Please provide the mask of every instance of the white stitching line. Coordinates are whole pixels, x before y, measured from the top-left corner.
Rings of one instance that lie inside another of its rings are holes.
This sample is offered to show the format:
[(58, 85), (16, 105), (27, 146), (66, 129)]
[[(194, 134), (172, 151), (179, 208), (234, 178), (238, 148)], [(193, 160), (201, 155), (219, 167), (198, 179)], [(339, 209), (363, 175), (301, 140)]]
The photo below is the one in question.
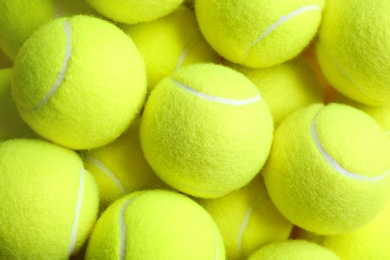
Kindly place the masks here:
[(390, 171), (390, 168), (388, 171), (381, 175), (373, 177), (363, 176), (353, 172), (351, 172), (345, 169), (332, 157), (325, 151), (319, 139), (316, 129), (316, 120), (319, 114), (324, 108), (321, 108), (316, 114), (313, 119), (311, 128), (311, 132), (313, 140), (318, 150), (327, 163), (336, 171), (341, 174), (348, 177), (363, 181), (369, 181), (373, 183), (386, 177)]
[(196, 37), (192, 38), (189, 42), (185, 47), (183, 50), (180, 55), (177, 63), (176, 70), (178, 70), (182, 65), (187, 56), (190, 49), (194, 47), (197, 42), (201, 39), (200, 35), (198, 34)]
[(38, 104), (31, 108), (26, 110), (26, 112), (30, 112), (34, 111), (38, 109), (47, 103), (48, 103), (49, 99), (53, 96), (63, 81), (64, 80), (66, 71), (68, 67), (69, 61), (70, 58), (72, 53), (71, 38), (71, 30), (70, 21), (66, 20), (64, 24), (64, 29), (66, 37), (66, 46), (65, 55), (62, 66), (61, 70), (58, 75), (55, 82), (54, 83), (49, 91), (45, 96)]
[(321, 11), (321, 7), (317, 5), (311, 5), (309, 6), (302, 6), (286, 15), (281, 17), (278, 21), (270, 26), (250, 45), (246, 51), (246, 52), (244, 60), (246, 62), (248, 58), (250, 51), (253, 47), (267, 36), (279, 26), (283, 23), (295, 17), (304, 12), (309, 11)]
[(179, 87), (197, 96), (210, 101), (229, 105), (238, 106), (246, 105), (254, 103), (260, 100), (261, 100), (261, 98), (260, 94), (257, 95), (251, 98), (240, 100), (231, 99), (213, 96), (208, 95), (197, 91), (182, 83), (175, 79), (173, 79), (173, 82)]
[(120, 258), (121, 260), (125, 259), (126, 249), (126, 227), (125, 218), (124, 214), (127, 207), (130, 203), (131, 202), (138, 196), (134, 196), (125, 202), (121, 209), (120, 216)]
[(68, 257), (70, 257), (73, 253), (75, 247), (77, 235), (77, 230), (81, 211), (82, 201), (84, 186), (84, 178), (85, 172), (84, 167), (81, 171), (80, 176), (80, 182), (78, 192), (78, 197), (76, 205), (75, 216), (72, 228), (72, 230), (68, 252)]
[(122, 195), (125, 195), (126, 193), (124, 188), (121, 182), (109, 168), (103, 163), (99, 160), (89, 155), (87, 155), (83, 158), (88, 161), (94, 165), (106, 174), (115, 184), (119, 189), (121, 191)]

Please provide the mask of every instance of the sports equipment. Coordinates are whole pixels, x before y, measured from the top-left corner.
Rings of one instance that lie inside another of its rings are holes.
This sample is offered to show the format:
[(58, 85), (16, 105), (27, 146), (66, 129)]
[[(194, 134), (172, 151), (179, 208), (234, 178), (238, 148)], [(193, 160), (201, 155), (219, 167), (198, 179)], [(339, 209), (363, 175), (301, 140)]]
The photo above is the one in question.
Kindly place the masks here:
[(324, 6), (325, 0), (300, 0), (296, 1), (248, 0), (238, 2), (235, 0), (228, 0), (224, 1), (216, 0), (196, 0), (195, 9), (200, 28), (205, 38), (214, 49), (221, 55), (229, 61), (250, 67), (260, 68), (261, 67), (268, 67), (282, 63), (297, 56), (310, 42), (315, 35), (320, 23), (322, 10)]
[(32, 129), (42, 136), (58, 144), (74, 149), (91, 149), (105, 145), (114, 140), (123, 133), (140, 110), (143, 105), (146, 93), (146, 79), (145, 68), (142, 58), (131, 39), (117, 27), (110, 23), (96, 18), (81, 15), (70, 18), (60, 18), (43, 26), (33, 34), (21, 49), (15, 63), (14, 69), (13, 94), (19, 111), (22, 117)]
[(335, 234), (348, 232), (363, 226), (373, 219), (388, 200), (390, 180), (390, 140), (384, 132), (372, 118), (363, 112), (349, 106), (338, 104), (332, 104), (325, 106), (318, 103), (296, 111), (282, 122), (275, 132), (273, 144), (268, 162), (262, 171), (267, 189), (274, 204), (285, 217), (294, 224), (306, 230), (320, 234)]
[(390, 98), (390, 77), (387, 69), (390, 65), (390, 31), (382, 29), (390, 26), (390, 1), (382, 1), (368, 2), (361, 0), (349, 2), (347, 1), (329, 0), (326, 4), (316, 49), (319, 63), (325, 76), (332, 86), (347, 97), (368, 105), (381, 106), (387, 105)]
[(24, 43), (33, 32), (42, 25), (50, 21), (53, 16), (53, 0), (38, 0), (34, 1), (24, 0), (2, 0), (0, 3), (0, 45), (6, 55), (12, 60), (14, 60), (19, 50)]
[(149, 188), (162, 188), (166, 186), (154, 173), (146, 161), (141, 150), (138, 131), (141, 119), (137, 117), (126, 132), (112, 143), (102, 147), (88, 151), (83, 155), (85, 168), (93, 175), (99, 187), (100, 207), (104, 209), (116, 200), (127, 194), (137, 190)]
[[(195, 15), (188, 7), (180, 6), (176, 11), (169, 15), (152, 22), (133, 25), (122, 26), (125, 32), (129, 35), (136, 45), (144, 59), (146, 66), (148, 85), (149, 94), (159, 81), (181, 67), (189, 64), (203, 62), (213, 62), (217, 60), (216, 54), (203, 38), (199, 30)], [(161, 46), (165, 46), (163, 52)]]
[(174, 192), (161, 190), (151, 190), (132, 193), (117, 201), (106, 210), (99, 219), (90, 239), (87, 250), (86, 259), (126, 259), (130, 260), (163, 259), (177, 260), (182, 259), (225, 259), (225, 252), (221, 235), (216, 225), (206, 211), (194, 201), (183, 195)]
[(274, 206), (270, 200), (265, 187), (262, 175), (259, 174), (251, 183), (237, 191), (228, 194), (220, 198), (214, 199), (203, 199), (198, 201), (212, 216), (222, 234), (228, 259), (245, 259), (256, 250), (269, 243), (287, 240), (292, 229), (292, 224), (285, 219)]
[(55, 2), (54, 10), (55, 16), (69, 16), (74, 15), (87, 14), (95, 16), (99, 16), (98, 15), (94, 9), (85, 1), (87, 0), (54, 0)]
[(261, 69), (253, 69), (240, 66), (233, 66), (255, 83), (263, 97), (267, 103), (271, 111), (274, 121), (276, 127), (290, 114), (296, 110), (311, 104), (323, 102), (322, 89), (314, 73), (309, 68), (307, 63), (302, 58), (298, 58), (280, 65), (269, 68)]
[(0, 200), (2, 205), (0, 209), (0, 259), (67, 259), (79, 250), (86, 240), (97, 218), (98, 206), (98, 195), (97, 188), (92, 176), (83, 169), (82, 161), (75, 152), (45, 141), (24, 139), (14, 139), (0, 143)]
[(266, 102), (262, 99), (255, 85), (243, 75), (229, 68), (213, 64), (196, 64), (183, 67), (161, 81), (152, 92), (146, 104), (141, 123), (140, 134), (141, 144), (145, 157), (157, 175), (168, 184), (181, 191), (197, 197), (213, 198), (222, 196), (249, 183), (260, 170), (265, 163), (271, 145), (273, 128), (272, 117)]
[(250, 256), (248, 260), (278, 259), (300, 260), (301, 259), (315, 259), (338, 260), (340, 259), (335, 253), (330, 250), (313, 243), (308, 242), (303, 240), (287, 240), (289, 241), (280, 242), (267, 245), (262, 248)]
[(113, 4), (111, 0), (87, 0), (88, 3), (100, 13), (105, 16), (117, 22), (129, 24), (135, 24), (135, 23), (151, 21), (167, 15), (172, 12), (182, 4), (184, 0), (145, 0), (141, 1), (121, 0), (117, 1)]
[(15, 104), (12, 98), (11, 93), (11, 85), (12, 69), (2, 69), (0, 72), (0, 140), (4, 140), (13, 138), (22, 137), (32, 134), (33, 132), (22, 119), (19, 115)]

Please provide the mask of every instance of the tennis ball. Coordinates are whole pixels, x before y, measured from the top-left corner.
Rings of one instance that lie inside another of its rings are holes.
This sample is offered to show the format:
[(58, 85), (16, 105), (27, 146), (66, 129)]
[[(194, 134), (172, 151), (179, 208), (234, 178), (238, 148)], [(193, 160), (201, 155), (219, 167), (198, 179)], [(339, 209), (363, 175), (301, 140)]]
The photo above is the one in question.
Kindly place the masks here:
[[(213, 62), (217, 60), (216, 54), (213, 50), (203, 38), (199, 30), (195, 15), (192, 10), (188, 9), (187, 7), (181, 6), (176, 11), (169, 15), (152, 22), (123, 26), (124, 31), (131, 37), (138, 48), (145, 61), (149, 94), (159, 81), (181, 67), (189, 64), (203, 62)], [(161, 46), (164, 46), (164, 51), (161, 51)]]
[(387, 105), (390, 98), (390, 80), (387, 69), (390, 65), (390, 31), (382, 29), (390, 26), (390, 1), (380, 1), (368, 2), (360, 0), (356, 1), (345, 1), (329, 0), (327, 2), (317, 43), (317, 55), (319, 63), (327, 79), (334, 88), (346, 96), (352, 99), (368, 105), (379, 106), (383, 106)]
[(54, 6), (54, 10), (55, 16), (66, 16), (83, 14), (87, 14), (97, 16), (97, 14), (95, 10), (85, 1), (87, 0), (54, 0), (55, 5)]
[(309, 259), (337, 260), (340, 259), (334, 252), (330, 250), (313, 243), (308, 242), (303, 240), (287, 240), (289, 241), (280, 242), (267, 245), (262, 248), (254, 253), (248, 260), (278, 259), (288, 259), (292, 260)]
[(169, 259), (173, 260), (180, 259), (225, 259), (225, 252), (221, 234), (209, 214), (199, 205), (188, 197), (174, 192), (162, 190), (138, 191), (126, 196), (112, 204), (100, 217), (92, 234), (87, 248), (86, 259), (135, 259), (139, 260), (148, 259)]
[(376, 217), (373, 221), (361, 228), (353, 232), (331, 236), (325, 236), (322, 241), (323, 246), (332, 250), (343, 259), (387, 259), (390, 254), (390, 249), (387, 243), (390, 238), (390, 227), (389, 223), (390, 213), (390, 202), (388, 202), (385, 207)]
[(282, 63), (293, 58), (303, 51), (315, 35), (320, 23), (325, 0), (298, 0), (296, 1), (250, 0), (241, 1), (231, 0), (222, 1), (218, 0), (196, 0), (195, 5), (195, 10), (201, 31), (208, 42), (217, 52), (229, 61), (250, 67), (260, 68), (261, 67), (268, 67)]
[(145, 99), (146, 91), (146, 81), (145, 66), (141, 56), (131, 39), (117, 27), (110, 23), (96, 18), (81, 15), (70, 18), (63, 18), (57, 19), (43, 26), (31, 36), (20, 51), (15, 61), (12, 91), (20, 114), (30, 127), (40, 135), (58, 144), (74, 149), (91, 149), (105, 145), (114, 140), (125, 131), (142, 107)]
[(110, 205), (111, 203), (127, 194), (137, 190), (149, 188), (161, 188), (165, 187), (164, 183), (156, 176), (144, 158), (141, 148), (139, 138), (139, 127), (141, 118), (137, 117), (126, 132), (112, 143), (102, 147), (88, 151), (83, 155), (85, 168), (94, 176), (99, 188), (100, 205), (103, 209)]
[(53, 6), (54, 8), (53, 0), (37, 0), (33, 1), (25, 0), (2, 0), (0, 3), (0, 45), (6, 55), (12, 60), (14, 60), (19, 50), (32, 33), (42, 25), (50, 21), (53, 17)]
[(0, 199), (1, 203), (0, 212), (0, 259), (68, 259), (72, 254), (76, 254), (86, 240), (97, 218), (98, 204), (98, 195), (97, 188), (92, 176), (84, 170), (82, 160), (75, 152), (45, 141), (28, 139), (14, 139), (0, 143)]
[(233, 66), (255, 83), (263, 97), (266, 101), (271, 111), (274, 121), (275, 126), (278, 126), (282, 120), (286, 118), (290, 114), (298, 109), (314, 103), (319, 103), (323, 101), (322, 89), (315, 75), (310, 69), (305, 61), (302, 58), (298, 58), (291, 61), (278, 65), (269, 68), (259, 69), (248, 68), (240, 66)]
[(273, 128), (272, 116), (266, 103), (261, 97), (255, 85), (243, 75), (229, 68), (213, 64), (196, 64), (183, 67), (161, 81), (152, 92), (145, 106), (140, 129), (141, 146), (146, 159), (159, 177), (169, 185), (181, 191), (196, 197), (213, 198), (222, 196), (248, 184), (262, 168), (268, 156), (272, 140)]
[(292, 229), (292, 224), (285, 219), (279, 212), (272, 203), (267, 193), (264, 183), (262, 175), (259, 174), (246, 186), (238, 190), (216, 199), (202, 199), (199, 202), (210, 214), (218, 226), (223, 238), (228, 259), (245, 259), (256, 250), (269, 243), (286, 240), (289, 236)]
[(154, 20), (167, 15), (172, 12), (182, 4), (184, 0), (145, 0), (141, 1), (123, 0), (116, 1), (113, 4), (111, 0), (87, 0), (88, 3), (99, 13), (117, 22), (129, 24), (133, 24), (141, 22), (146, 22)]
[(33, 133), (33, 132), (27, 125), (20, 116), (18, 112), (14, 101), (11, 95), (11, 89), (12, 69), (0, 69), (0, 141), (15, 138), (21, 137), (25, 137)]
[(389, 172), (390, 164), (390, 140), (378, 124), (367, 114), (350, 106), (333, 103), (329, 105), (315, 104), (299, 110), (295, 112), (283, 121), (275, 131), (273, 143), (269, 159), (263, 171), (264, 180), (271, 199), (280, 212), (292, 223), (306, 230), (320, 234), (335, 234), (349, 232), (365, 225), (374, 218), (383, 207), (388, 199), (390, 180)]

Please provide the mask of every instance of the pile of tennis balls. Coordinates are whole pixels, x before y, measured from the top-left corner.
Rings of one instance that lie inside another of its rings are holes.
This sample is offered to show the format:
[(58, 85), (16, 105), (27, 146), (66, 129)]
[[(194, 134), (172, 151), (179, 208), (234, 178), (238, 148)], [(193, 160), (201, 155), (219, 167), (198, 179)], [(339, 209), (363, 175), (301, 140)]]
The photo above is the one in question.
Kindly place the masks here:
[(0, 0), (0, 259), (195, 259), (389, 259), (390, 251), (387, 242), (390, 238), (390, 75), (390, 2), (383, 0), (372, 1), (306, 0), (287, 1), (253, 0), (144, 0), (140, 1), (122, 0)]

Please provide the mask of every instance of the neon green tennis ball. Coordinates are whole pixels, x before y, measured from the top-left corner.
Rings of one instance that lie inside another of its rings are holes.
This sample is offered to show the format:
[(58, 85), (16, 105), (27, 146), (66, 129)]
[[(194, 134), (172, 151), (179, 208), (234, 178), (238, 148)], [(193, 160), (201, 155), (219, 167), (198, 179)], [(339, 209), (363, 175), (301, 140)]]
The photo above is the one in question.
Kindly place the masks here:
[(91, 175), (84, 170), (82, 160), (75, 152), (45, 141), (24, 139), (14, 139), (0, 143), (0, 200), (1, 204), (0, 211), (0, 259), (67, 259), (78, 251), (86, 241), (96, 221), (98, 209), (98, 196), (97, 187)]
[(273, 126), (272, 117), (268, 107), (254, 84), (243, 75), (229, 68), (213, 64), (196, 64), (183, 67), (161, 81), (152, 92), (145, 106), (140, 129), (141, 146), (147, 160), (157, 175), (168, 184), (181, 191), (194, 196), (207, 198), (220, 197), (249, 183), (260, 170), (264, 164), (268, 156), (272, 140)]
[(316, 104), (298, 110), (285, 119), (275, 131), (273, 143), (269, 159), (263, 171), (266, 186), (272, 201), (282, 214), (294, 224), (306, 230), (320, 234), (337, 234), (351, 231), (365, 225), (375, 217), (388, 200), (390, 180), (390, 140), (383, 130), (370, 116), (359, 110), (349, 106), (334, 103), (327, 106)]
[(138, 260), (163, 259), (176, 260), (188, 260), (211, 259), (220, 260), (225, 259), (225, 252), (221, 235), (216, 225), (208, 213), (194, 201), (183, 195), (175, 192), (160, 190), (151, 190), (132, 193), (112, 204), (100, 217), (92, 234), (87, 248), (86, 259), (115, 259)]
[(123, 133), (140, 110), (143, 105), (146, 93), (146, 83), (145, 66), (141, 56), (131, 39), (122, 31), (111, 23), (92, 17), (79, 15), (69, 18), (63, 18), (55, 20), (43, 26), (31, 36), (19, 52), (14, 67), (13, 94), (19, 111), (22, 117), (32, 129), (42, 136), (58, 144), (74, 149), (89, 149), (102, 146), (114, 140)]
[(243, 1), (231, 0), (196, 0), (195, 5), (195, 10), (200, 28), (205, 38), (214, 49), (226, 59), (232, 62), (254, 68), (268, 67), (282, 63), (295, 57), (308, 45), (317, 32), (320, 23), (325, 0), (297, 0), (293, 1), (287, 0), (280, 1), (268, 0), (247, 0)]

